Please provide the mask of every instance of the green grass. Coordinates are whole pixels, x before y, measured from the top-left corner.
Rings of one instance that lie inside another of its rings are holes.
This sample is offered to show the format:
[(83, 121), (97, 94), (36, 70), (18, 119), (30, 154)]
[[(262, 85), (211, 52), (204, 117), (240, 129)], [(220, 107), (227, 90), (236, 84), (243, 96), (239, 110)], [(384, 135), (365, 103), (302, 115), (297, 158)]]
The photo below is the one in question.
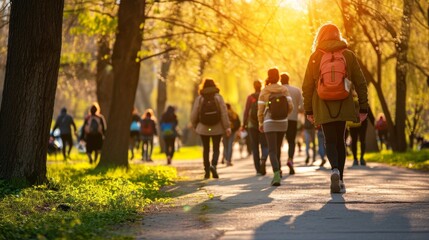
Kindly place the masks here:
[(411, 151), (404, 153), (394, 153), (391, 151), (383, 151), (380, 153), (369, 153), (364, 156), (367, 161), (374, 162), (385, 163), (390, 165), (403, 167), (413, 169), (429, 171), (429, 150), (424, 150), (420, 151)]
[(83, 163), (79, 164), (48, 164), (48, 177), (51, 183), (42, 186), (23, 188), (0, 180), (0, 239), (129, 239), (129, 237), (115, 235), (110, 229), (116, 224), (127, 221), (133, 221), (141, 217), (144, 207), (153, 202), (168, 202), (170, 197), (159, 189), (163, 186), (171, 184), (177, 177), (177, 173), (174, 168), (163, 166), (150, 167), (143, 165), (132, 165), (128, 170), (122, 169), (117, 169), (101, 171), (96, 171), (88, 164)]
[[(202, 159), (202, 146), (190, 146), (190, 147), (186, 146), (187, 147), (182, 147), (174, 153), (173, 161), (190, 160), (198, 160)], [(72, 161), (82, 161), (87, 162), (89, 157), (84, 153), (79, 153), (73, 146), (70, 156)], [(158, 161), (162, 162), (166, 160), (166, 154), (160, 152), (160, 147), (156, 146), (153, 151), (152, 158), (154, 161)], [(52, 154), (47, 156), (48, 161), (55, 162), (63, 162), (63, 157), (61, 151), (56, 154)], [(135, 149), (134, 152), (135, 156), (134, 159), (142, 159), (141, 151), (141, 147), (140, 149)], [(129, 152), (129, 157), (131, 157), (130, 150)]]

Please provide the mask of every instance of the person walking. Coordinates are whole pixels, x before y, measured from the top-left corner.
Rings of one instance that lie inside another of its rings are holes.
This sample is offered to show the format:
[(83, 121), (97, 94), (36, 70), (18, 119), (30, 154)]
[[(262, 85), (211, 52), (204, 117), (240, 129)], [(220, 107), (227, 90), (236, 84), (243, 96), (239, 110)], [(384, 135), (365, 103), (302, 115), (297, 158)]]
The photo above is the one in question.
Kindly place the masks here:
[[(62, 141), (62, 146), (63, 144), (62, 151), (65, 162), (69, 157), (70, 159), (70, 154), (73, 144), (72, 132), (71, 127), (75, 128), (73, 133), (77, 136), (77, 129), (74, 121), (72, 116), (68, 114), (67, 115), (67, 110), (65, 107), (61, 109), (61, 113), (60, 114), (57, 118), (51, 134), (53, 136), (54, 131), (58, 128), (60, 131), (60, 137)], [(67, 147), (67, 145), (69, 147), (67, 152), (66, 148)]]
[(280, 76), (282, 85), (287, 87), (288, 91), (291, 96), (294, 107), (292, 112), (288, 117), (288, 127), (286, 133), (286, 139), (288, 143), (288, 156), (287, 165), (290, 170), (290, 175), (295, 173), (293, 166), (293, 160), (295, 153), (295, 147), (296, 137), (298, 128), (298, 113), (303, 113), (303, 104), (302, 93), (300, 89), (296, 87), (289, 85), (290, 78), (288, 72), (283, 72)]
[(385, 146), (387, 151), (387, 149), (389, 149), (387, 142), (388, 136), (388, 126), (386, 121), (382, 114), (380, 114), (379, 118), (376, 123), (375, 128), (377, 132), (379, 143), (380, 141), (380, 150), (384, 149), (383, 148), (383, 143)]
[(266, 161), (268, 157), (268, 148), (266, 139), (264, 133), (259, 131), (258, 112), (258, 101), (262, 86), (261, 80), (257, 80), (253, 82), (253, 85), (255, 92), (251, 94), (247, 98), (245, 108), (243, 116), (243, 124), (242, 129), (246, 130), (249, 134), (252, 148), (252, 152), (255, 170), (257, 175), (266, 175)]
[(165, 111), (161, 117), (160, 123), (161, 135), (162, 136), (165, 143), (165, 152), (167, 159), (167, 164), (170, 165), (175, 152), (175, 140), (177, 136), (177, 130), (176, 130), (178, 123), (177, 117), (175, 113), (175, 108), (172, 106), (168, 106), (166, 111)]
[(142, 141), (142, 161), (150, 162), (154, 162), (151, 158), (153, 150), (153, 146), (154, 136), (157, 135), (156, 120), (152, 109), (147, 109), (143, 115), (140, 124), (140, 129)]
[(343, 193), (346, 191), (343, 178), (346, 155), (345, 137), (346, 121), (353, 121), (357, 118), (351, 92), (351, 86), (354, 86), (358, 96), (359, 108), (359, 121), (363, 121), (367, 116), (368, 103), (367, 94), (367, 84), (358, 62), (357, 58), (353, 52), (347, 49), (347, 42), (343, 39), (337, 26), (333, 24), (325, 24), (320, 27), (314, 40), (312, 51), (307, 67), (302, 88), (304, 100), (304, 107), (307, 119), (316, 125), (321, 125), (325, 137), (326, 153), (332, 168), (330, 189), (332, 193)]
[[(106, 129), (106, 123), (103, 115), (101, 115), (99, 109), (95, 103), (90, 109), (90, 114), (86, 117), (82, 128), (83, 130), (80, 139), (84, 139), (86, 143), (86, 152), (89, 159), (89, 164), (96, 163), (98, 158), (99, 152), (102, 148), (103, 140)], [(94, 158), (92, 158), (92, 154), (94, 151)]]
[(226, 166), (229, 167), (229, 166), (233, 166), (232, 161), (233, 150), (233, 146), (235, 139), (237, 131), (238, 130), (240, 129), (241, 123), (238, 114), (234, 111), (229, 103), (226, 103), (226, 107), (228, 112), (228, 118), (230, 122), (231, 132), (232, 133), (228, 136), (224, 133), (223, 139), (223, 143), (224, 149), (223, 156), (226, 162)]
[[(281, 176), (280, 153), (281, 147), (285, 132), (287, 131), (288, 125), (288, 116), (293, 110), (293, 103), (287, 88), (279, 84), (280, 76), (277, 68), (272, 68), (268, 70), (268, 76), (265, 83), (265, 87), (261, 92), (258, 101), (258, 114), (259, 130), (265, 134), (268, 146), (270, 160), (274, 174), (271, 184), (273, 186), (280, 186)], [(290, 164), (291, 172), (294, 167)]]
[[(222, 135), (231, 136), (231, 129), (228, 117), (228, 112), (223, 98), (219, 93), (220, 91), (213, 79), (206, 79), (200, 84), (199, 95), (194, 102), (191, 114), (191, 122), (193, 127), (197, 134), (199, 134), (201, 138), (203, 146), (203, 153), (204, 169), (205, 173), (204, 178), (206, 179), (210, 178), (210, 172), (213, 178), (219, 178), (217, 171), (217, 165), (220, 153), (219, 147)], [(210, 145), (210, 141), (212, 141), (213, 154), (211, 164), (209, 159)]]
[(321, 157), (321, 162), (319, 166), (322, 168), (323, 168), (326, 162), (326, 158), (325, 160), (326, 155), (325, 144), (323, 130), (322, 130), (320, 125), (318, 125), (317, 127), (316, 125), (317, 134), (316, 132), (317, 136), (318, 144), (317, 143), (318, 148), (318, 152), (320, 157)]
[(141, 128), (140, 120), (141, 120), (138, 112), (137, 109), (134, 109), (132, 115), (132, 121), (130, 125), (130, 133), (129, 148), (131, 152), (131, 155), (130, 160), (133, 160), (134, 158), (134, 149), (137, 145), (137, 149), (139, 148), (140, 136), (140, 126)]
[[(315, 128), (313, 124), (307, 119), (305, 119), (304, 126), (303, 125), (304, 131), (304, 135), (305, 149), (306, 157), (305, 161), (305, 165), (308, 165), (310, 160), (310, 149), (313, 149), (313, 162), (315, 159), (315, 154), (316, 156), (315, 149)], [(312, 165), (313, 163), (309, 164)]]

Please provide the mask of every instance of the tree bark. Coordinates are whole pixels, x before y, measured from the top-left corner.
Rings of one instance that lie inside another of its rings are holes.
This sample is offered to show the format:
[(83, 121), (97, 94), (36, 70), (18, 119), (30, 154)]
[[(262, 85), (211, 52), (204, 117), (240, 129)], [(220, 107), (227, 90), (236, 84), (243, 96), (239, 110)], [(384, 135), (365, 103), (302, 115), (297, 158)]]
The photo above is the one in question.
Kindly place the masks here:
[(406, 78), (408, 70), (407, 60), (407, 55), (408, 53), (410, 36), (412, 11), (414, 1), (404, 0), (403, 3), (403, 14), (402, 19), (401, 32), (396, 43), (397, 60), (395, 72), (396, 72), (396, 96), (395, 127), (389, 129), (389, 132), (392, 133), (389, 139), (395, 139), (395, 141), (390, 141), (392, 145), (392, 150), (396, 152), (405, 152), (407, 149), (405, 129), (406, 124), (406, 93), (407, 89)]
[(0, 114), (0, 178), (9, 180), (22, 181), (32, 185), (46, 182), (46, 163), (49, 132), (52, 119), (55, 95), (58, 77), (61, 47), (62, 23), (64, 0), (35, 0), (31, 1), (12, 1), (9, 30), (8, 50), (6, 68), (4, 91)]
[(146, 1), (136, 0), (121, 0), (118, 12), (118, 27), (115, 44), (113, 49), (112, 62), (114, 77), (112, 101), (109, 116), (105, 141), (103, 145), (101, 157), (98, 167), (106, 166), (111, 167), (121, 166), (128, 167), (128, 155), (129, 129), (139, 76), (140, 62), (137, 55), (141, 48), (143, 24), (145, 20), (145, 11)]
[(110, 110), (111, 104), (111, 98), (113, 90), (113, 75), (111, 63), (111, 53), (110, 44), (107, 36), (101, 36), (98, 42), (97, 64), (96, 81), (96, 91), (98, 103), (99, 103), (101, 112), (107, 120), (109, 117)]

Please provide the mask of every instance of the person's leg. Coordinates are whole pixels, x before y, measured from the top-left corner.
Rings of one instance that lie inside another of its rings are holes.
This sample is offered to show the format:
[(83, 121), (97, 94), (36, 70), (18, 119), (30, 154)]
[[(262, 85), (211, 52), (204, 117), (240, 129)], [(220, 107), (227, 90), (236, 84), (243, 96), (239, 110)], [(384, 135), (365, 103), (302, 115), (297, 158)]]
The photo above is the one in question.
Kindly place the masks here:
[(211, 136), (212, 140), (213, 148), (213, 155), (212, 162), (210, 168), (213, 178), (219, 178), (216, 168), (217, 168), (218, 161), (220, 153), (220, 149), (219, 151), (220, 145), (220, 140), (221, 142), (222, 135), (214, 135), (216, 136)]
[(227, 163), (227, 158), (228, 140), (229, 137), (228, 137), (225, 135), (222, 136), (223, 152), (222, 158), (222, 162), (223, 164), (225, 160)]
[(293, 159), (294, 158), (295, 150), (295, 142), (297, 131), (297, 121), (289, 120), (288, 123), (288, 128), (286, 133), (286, 137), (288, 144), (288, 155), (289, 159)]
[(170, 139), (170, 148), (171, 146), (170, 153), (170, 157), (173, 158), (175, 153), (176, 147), (176, 143), (175, 145), (176, 139), (175, 137), (174, 137)]
[(227, 156), (226, 160), (228, 161), (226, 162), (230, 164), (228, 165), (232, 165), (232, 160), (233, 148), (235, 137), (236, 131), (234, 131), (234, 133), (233, 131), (228, 139), (228, 143), (227, 141), (228, 147)]
[(67, 136), (67, 140), (69, 147), (67, 154), (67, 155), (70, 159), (70, 155), (73, 145), (73, 141), (72, 134), (68, 134)]
[(154, 136), (148, 138), (148, 160), (151, 161), (152, 161), (151, 157), (153, 152), (153, 137)]
[[(270, 160), (274, 174), (274, 175), (273, 179), (271, 183), (272, 186), (279, 186), (281, 181), (280, 170), (279, 162), (277, 158), (278, 156), (277, 152), (278, 148), (278, 143), (279, 139), (277, 139), (278, 135), (277, 132), (266, 132), (265, 134), (267, 141), (269, 150), (269, 154)], [(283, 134), (280, 139), (283, 140)]]
[(337, 141), (338, 159), (338, 163), (340, 174), (340, 179), (343, 180), (344, 171), (346, 158), (346, 150), (345, 137), (346, 123), (344, 122), (336, 122), (337, 124), (337, 130), (336, 135), (337, 133)]
[(310, 156), (309, 152), (311, 140), (311, 129), (304, 129), (304, 134), (305, 148), (306, 158), (305, 163), (308, 164)]
[(210, 146), (210, 136), (206, 136), (202, 135), (200, 137), (202, 142), (203, 148), (203, 162), (205, 173), (205, 178), (209, 178), (210, 176), (210, 162), (209, 158)]
[[(277, 136), (276, 135), (277, 142), (276, 140), (277, 147), (277, 151), (276, 149), (278, 163), (279, 165), (280, 175), (282, 174), (281, 167), (282, 166), (281, 161), (281, 150), (283, 142), (283, 140), (285, 136), (285, 132), (276, 132)], [(290, 166), (289, 164), (289, 160), (288, 162), (288, 166)]]
[(254, 165), (255, 169), (257, 173), (260, 173), (260, 160), (259, 141), (259, 130), (255, 128), (248, 128), (248, 130), (247, 130), (249, 134), (251, 145), (252, 143), (252, 150)]
[(62, 135), (64, 134), (60, 135), (60, 136), (62, 143), (63, 147), (62, 145), (62, 152), (64, 160), (65, 162), (67, 158), (66, 153), (66, 146), (67, 142), (66, 135)]
[(325, 146), (324, 135), (322, 129), (320, 129), (317, 131), (318, 143), (318, 152), (320, 156), (322, 161), (320, 165), (320, 167), (323, 167), (326, 162), (325, 157)]
[(350, 128), (349, 130), (351, 138), (351, 148), (353, 156), (354, 162), (353, 160), (353, 165), (358, 165), (357, 152), (357, 144), (359, 132), (359, 128), (357, 127), (353, 128)]
[(366, 163), (364, 159), (364, 155), (366, 151), (366, 134), (368, 122), (369, 121), (365, 120), (362, 123), (361, 128), (360, 126), (359, 131), (360, 149), (361, 149), (360, 156), (360, 164), (364, 166), (366, 165)]

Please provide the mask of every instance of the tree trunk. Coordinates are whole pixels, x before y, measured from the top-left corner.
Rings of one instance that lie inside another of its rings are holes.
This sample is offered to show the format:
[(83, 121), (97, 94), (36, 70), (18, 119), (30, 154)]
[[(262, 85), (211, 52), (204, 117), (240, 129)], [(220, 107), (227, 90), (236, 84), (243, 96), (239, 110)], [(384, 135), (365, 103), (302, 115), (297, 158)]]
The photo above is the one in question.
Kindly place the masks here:
[[(160, 77), (158, 80), (158, 86), (157, 107), (157, 115), (158, 121), (160, 121), (162, 115), (166, 108), (167, 96), (167, 80), (171, 64), (171, 60), (169, 54), (170, 53), (165, 53), (163, 59), (162, 58), (161, 69)], [(164, 147), (165, 145), (163, 137), (159, 137), (159, 141), (161, 153), (164, 153)], [(161, 132), (159, 128), (159, 133), (162, 133)], [(160, 125), (157, 126), (160, 127)], [(160, 134), (158, 135), (161, 136)]]
[(103, 145), (101, 159), (98, 166), (112, 166), (110, 167), (121, 166), (128, 167), (128, 155), (129, 129), (139, 76), (140, 62), (137, 55), (141, 48), (142, 42), (142, 28), (145, 17), (144, 15), (146, 2), (138, 0), (121, 0), (118, 12), (118, 28), (112, 58), (112, 62), (114, 77), (112, 101), (109, 116), (105, 141)]
[(31, 184), (38, 184), (46, 182), (46, 162), (49, 133), (52, 119), (54, 103), (60, 60), (62, 28), (62, 21), (64, 4), (64, 0), (34, 0), (32, 1), (13, 1), (11, 7), (6, 72), (4, 89), (0, 115), (0, 178), (4, 179), (21, 181)]
[(392, 150), (396, 152), (405, 152), (407, 148), (405, 131), (406, 119), (406, 90), (407, 92), (406, 78), (408, 70), (407, 61), (407, 55), (408, 53), (410, 36), (412, 7), (413, 7), (414, 1), (404, 0), (403, 3), (403, 14), (402, 19), (401, 32), (398, 37), (399, 39), (395, 46), (396, 46), (397, 57), (396, 70), (396, 96), (395, 127), (390, 126), (389, 129), (390, 136), (389, 140), (395, 139), (395, 141), (391, 141)]
[(107, 120), (109, 117), (110, 110), (111, 104), (111, 98), (113, 90), (113, 74), (111, 64), (111, 53), (110, 44), (107, 36), (101, 36), (98, 42), (97, 64), (96, 81), (96, 91), (98, 103), (99, 103), (101, 112)]

